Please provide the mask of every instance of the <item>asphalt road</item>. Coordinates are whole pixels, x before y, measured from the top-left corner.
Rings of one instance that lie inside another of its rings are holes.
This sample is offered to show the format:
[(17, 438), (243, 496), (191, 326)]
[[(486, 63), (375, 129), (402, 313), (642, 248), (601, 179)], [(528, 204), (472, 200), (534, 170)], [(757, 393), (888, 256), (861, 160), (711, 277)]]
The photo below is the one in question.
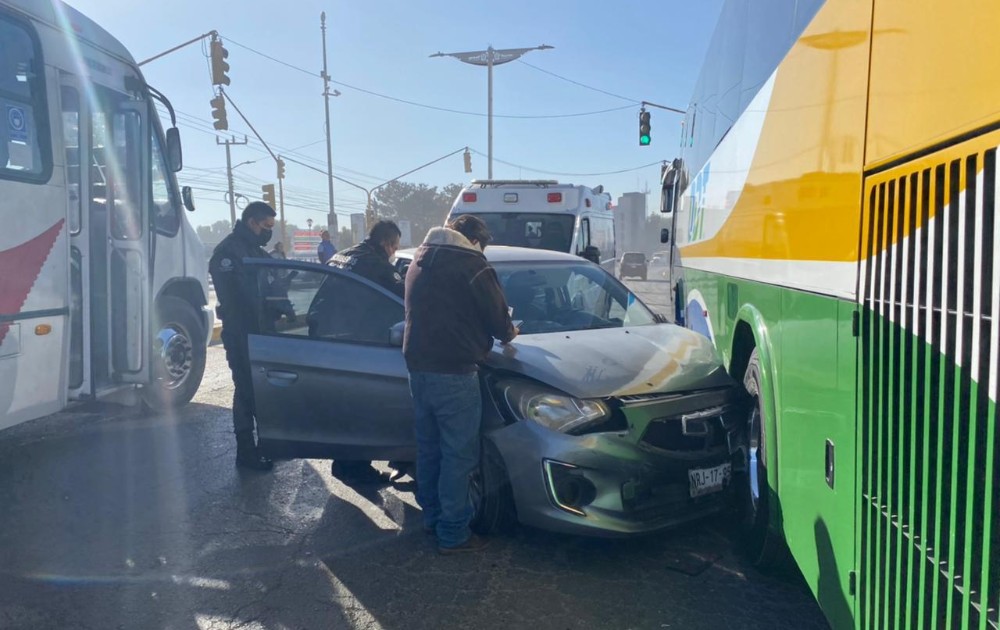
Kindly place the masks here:
[(598, 540), (559, 536), (522, 528), (511, 536), (497, 538), (485, 552), (461, 557), (440, 557), (422, 528), (409, 482), (377, 491), (351, 489), (330, 476), (327, 461), (281, 461), (270, 475), (236, 470), (229, 407), (232, 391), (221, 348), (212, 347), (205, 380), (194, 402), (173, 415), (150, 415), (139, 410), (105, 405), (79, 408), (0, 433), (0, 628), (118, 628), (223, 629), (348, 628), (383, 629), (457, 628), (500, 629), (822, 628), (827, 627), (801, 578), (764, 576), (746, 565), (736, 551), (724, 518), (634, 540)]

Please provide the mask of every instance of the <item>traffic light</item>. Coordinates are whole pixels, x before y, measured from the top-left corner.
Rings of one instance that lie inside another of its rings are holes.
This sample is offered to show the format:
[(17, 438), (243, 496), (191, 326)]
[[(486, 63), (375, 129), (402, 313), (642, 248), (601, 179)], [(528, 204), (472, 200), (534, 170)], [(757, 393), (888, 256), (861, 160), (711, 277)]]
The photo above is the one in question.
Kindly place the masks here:
[(644, 109), (642, 109), (639, 114), (639, 142), (640, 146), (647, 146), (651, 144), (651, 136), (650, 113)]
[(472, 173), (471, 157), (471, 153), (467, 150), (463, 153), (464, 163), (464, 173)]
[(225, 61), (229, 54), (219, 39), (213, 39), (210, 44), (210, 52), (212, 79), (212, 85), (230, 85), (231, 81), (227, 74), (230, 68), (229, 64)]
[(209, 100), (212, 107), (212, 116), (214, 120), (213, 126), (217, 130), (228, 130), (228, 124), (227, 115), (225, 107), (225, 99), (221, 92), (214, 98)]
[(277, 206), (275, 195), (275, 188), (274, 184), (266, 184), (262, 186), (262, 193), (263, 201), (273, 208), (276, 208)]
[(284, 179), (285, 165), (284, 161), (280, 158), (278, 158), (276, 163), (277, 165), (277, 177), (279, 180)]

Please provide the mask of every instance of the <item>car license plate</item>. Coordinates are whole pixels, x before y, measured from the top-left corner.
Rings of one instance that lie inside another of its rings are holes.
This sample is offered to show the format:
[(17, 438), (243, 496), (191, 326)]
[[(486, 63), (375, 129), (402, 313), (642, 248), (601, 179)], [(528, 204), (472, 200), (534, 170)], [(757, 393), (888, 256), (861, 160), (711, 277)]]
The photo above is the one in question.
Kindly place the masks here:
[(692, 498), (721, 491), (729, 481), (731, 474), (731, 463), (726, 463), (710, 468), (689, 470), (690, 494)]

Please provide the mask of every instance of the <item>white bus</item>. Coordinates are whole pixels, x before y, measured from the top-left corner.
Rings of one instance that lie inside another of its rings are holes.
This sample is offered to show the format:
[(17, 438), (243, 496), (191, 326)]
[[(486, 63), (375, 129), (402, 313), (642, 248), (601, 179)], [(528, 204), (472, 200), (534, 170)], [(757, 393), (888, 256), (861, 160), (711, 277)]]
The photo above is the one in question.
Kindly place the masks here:
[(448, 220), (463, 214), (472, 214), (482, 219), (488, 226), (492, 236), (491, 244), (536, 248), (573, 253), (598, 262), (613, 272), (616, 257), (614, 224), (610, 195), (600, 186), (592, 189), (583, 185), (561, 184), (553, 180), (475, 180), (460, 192), (453, 205)]
[(205, 351), (212, 325), (203, 248), (181, 207), (193, 208), (189, 189), (179, 192), (174, 174), (181, 168), (181, 146), (175, 126), (163, 133), (153, 100), (174, 114), (168, 100), (147, 85), (129, 52), (109, 34), (74, 9), (58, 1), (0, 0), (0, 421), (1, 429), (63, 409), (71, 401), (115, 398), (136, 403), (141, 398), (156, 409), (186, 403), (197, 389), (205, 366)]

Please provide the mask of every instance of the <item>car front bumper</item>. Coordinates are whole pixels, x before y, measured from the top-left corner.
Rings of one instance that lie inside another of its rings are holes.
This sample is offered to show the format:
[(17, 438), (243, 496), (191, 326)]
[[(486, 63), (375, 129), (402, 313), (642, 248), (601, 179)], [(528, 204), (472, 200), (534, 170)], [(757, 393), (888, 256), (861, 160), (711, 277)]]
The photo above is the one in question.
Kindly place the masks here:
[(598, 433), (576, 436), (554, 432), (531, 422), (517, 422), (491, 433), (490, 437), (502, 455), (507, 469), (519, 521), (524, 524), (562, 533), (610, 537), (620, 537), (657, 531), (722, 511), (729, 505), (733, 491), (730, 477), (721, 490), (695, 498), (691, 498), (689, 470), (710, 468), (737, 461), (735, 437), (707, 450), (684, 452), (662, 450), (632, 438), (629, 431)]

